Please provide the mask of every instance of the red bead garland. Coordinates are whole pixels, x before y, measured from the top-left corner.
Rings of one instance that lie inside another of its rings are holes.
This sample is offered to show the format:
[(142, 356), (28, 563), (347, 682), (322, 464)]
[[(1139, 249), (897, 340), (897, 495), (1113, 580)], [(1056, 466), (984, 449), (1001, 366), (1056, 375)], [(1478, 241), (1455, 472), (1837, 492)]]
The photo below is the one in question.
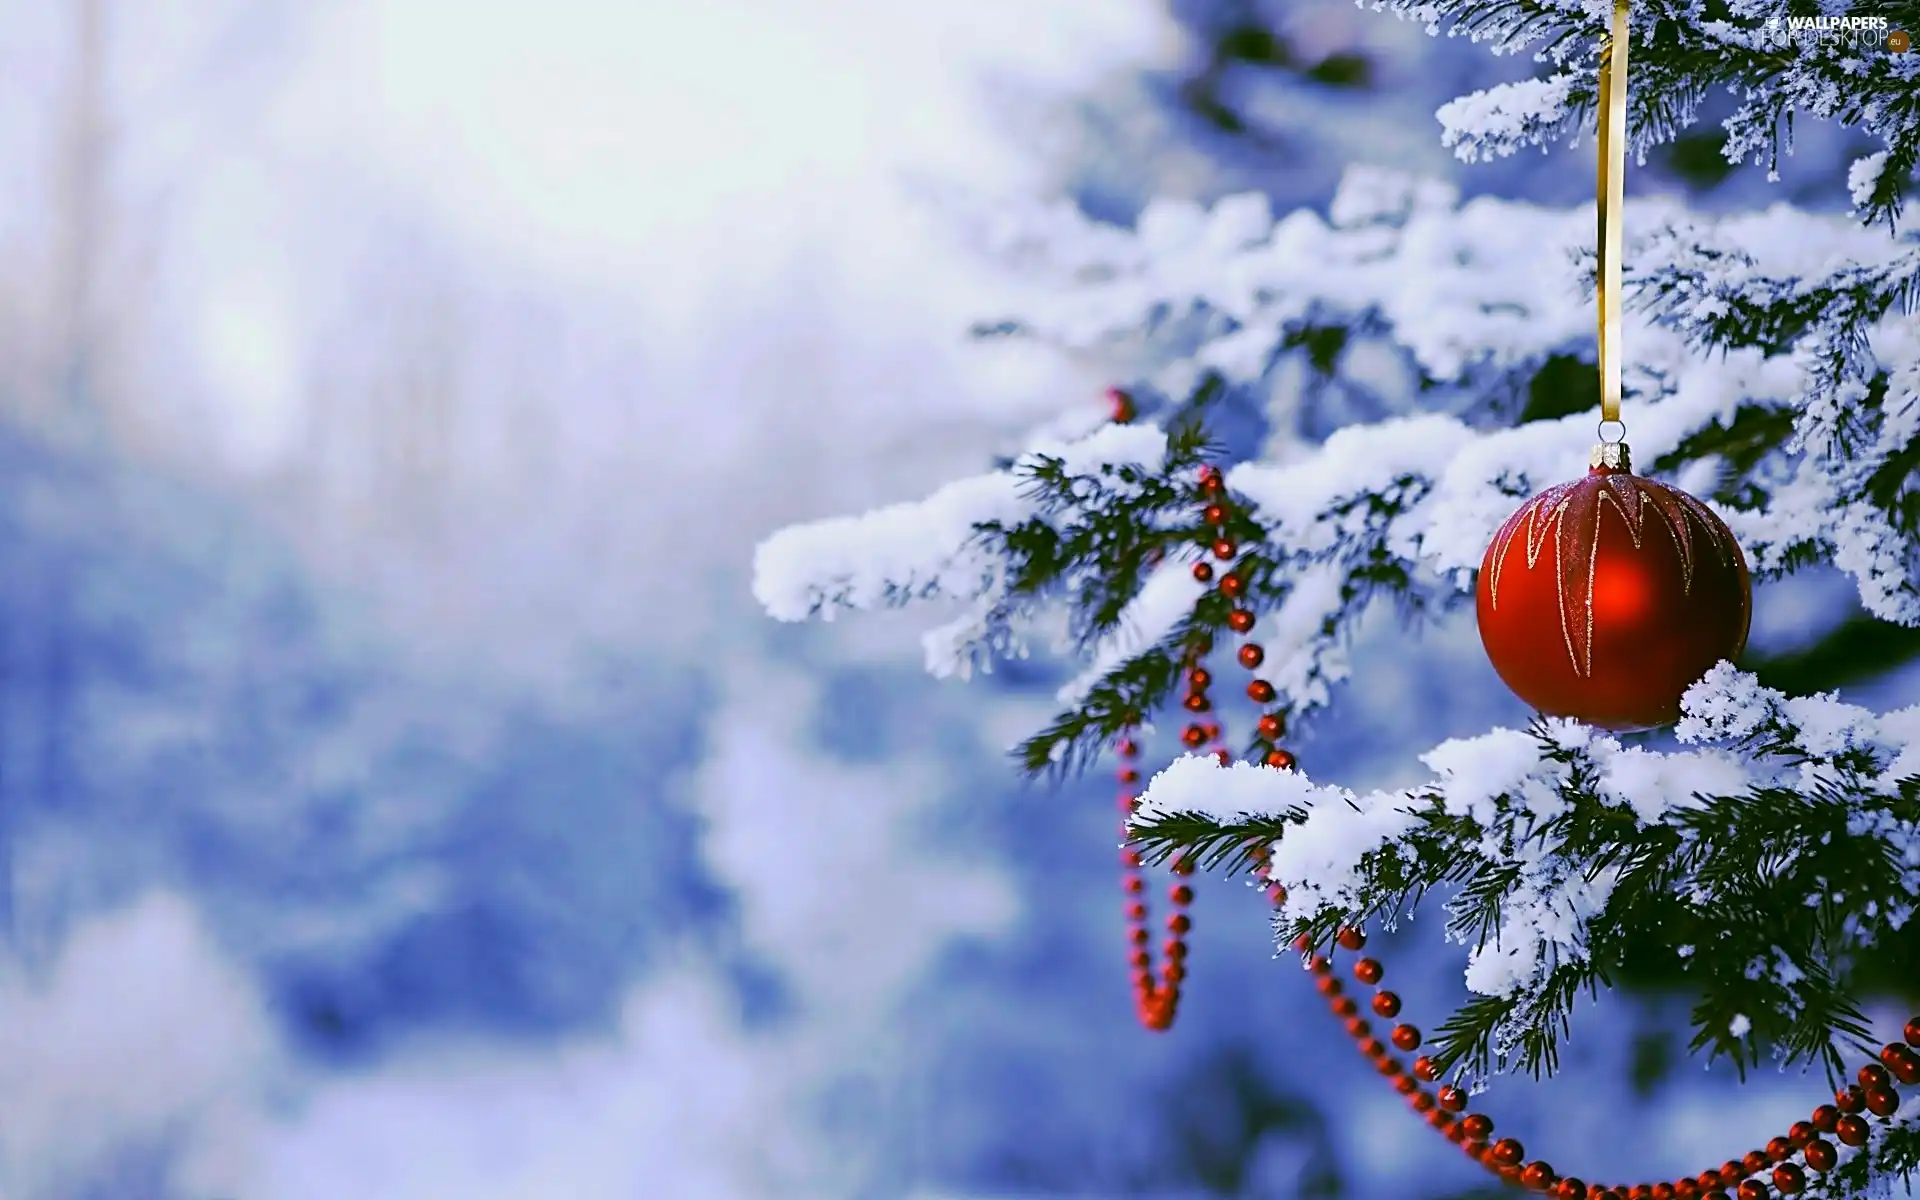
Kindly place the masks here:
[[(1838, 1166), (1838, 1150), (1818, 1134), (1830, 1130), (1845, 1145), (1859, 1147), (1870, 1141), (1871, 1126), (1865, 1118), (1830, 1105), (1817, 1106), (1809, 1120), (1793, 1123), (1787, 1134), (1695, 1178), (1625, 1186), (1589, 1184), (1575, 1177), (1559, 1177), (1547, 1162), (1535, 1161), (1522, 1166), (1526, 1148), (1515, 1138), (1490, 1142), (1495, 1124), (1484, 1114), (1466, 1111), (1470, 1099), (1460, 1087), (1445, 1084), (1432, 1093), (1419, 1086), (1439, 1078), (1433, 1061), (1423, 1056), (1415, 1060), (1410, 1072), (1401, 1067), (1362, 1023), (1349, 1019), (1348, 1030), (1358, 1047), (1432, 1125), (1500, 1179), (1565, 1200), (1767, 1200), (1776, 1193), (1788, 1197), (1808, 1190), (1811, 1173), (1824, 1174)], [(1883, 1061), (1915, 1046), (1911, 1039), (1905, 1048), (1894, 1042), (1882, 1051), (1883, 1063), (1864, 1066), (1858, 1075), (1865, 1086), (1842, 1089), (1841, 1098), (1881, 1118), (1889, 1118), (1901, 1103), (1898, 1091), (1882, 1078), (1890, 1072)], [(1304, 937), (1294, 943), (1318, 989), (1351, 1006), (1327, 956), (1315, 953)], [(1351, 971), (1361, 982), (1379, 986), (1386, 972), (1376, 958), (1360, 958)], [(1420, 1044), (1418, 1030), (1403, 1024), (1394, 1030), (1393, 1044), (1408, 1052)], [(1365, 944), (1363, 933), (1345, 928), (1336, 937), (1337, 948), (1353, 950)], [(1401, 1010), (1400, 997), (1383, 989), (1375, 992), (1374, 1009)], [(1285, 903), (1285, 887), (1271, 883), (1269, 893), (1277, 907)], [(1265, 879), (1268, 870), (1262, 860), (1255, 873)], [(1907, 1032), (1920, 1028), (1917, 1016)]]

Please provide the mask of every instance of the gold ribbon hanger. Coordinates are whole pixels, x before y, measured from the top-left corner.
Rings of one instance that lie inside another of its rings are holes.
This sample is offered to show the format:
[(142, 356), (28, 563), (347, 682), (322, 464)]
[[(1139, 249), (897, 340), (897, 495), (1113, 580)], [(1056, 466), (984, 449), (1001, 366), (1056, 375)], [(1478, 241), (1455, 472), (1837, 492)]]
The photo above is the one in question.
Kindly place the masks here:
[(1598, 115), (1598, 257), (1597, 300), (1599, 315), (1598, 341), (1601, 402), (1601, 438), (1604, 443), (1606, 424), (1621, 425), (1621, 441), (1625, 435), (1621, 420), (1622, 368), (1620, 353), (1622, 315), (1621, 278), (1626, 137), (1626, 107), (1629, 34), (1628, 0), (1614, 0), (1610, 39), (1600, 67)]

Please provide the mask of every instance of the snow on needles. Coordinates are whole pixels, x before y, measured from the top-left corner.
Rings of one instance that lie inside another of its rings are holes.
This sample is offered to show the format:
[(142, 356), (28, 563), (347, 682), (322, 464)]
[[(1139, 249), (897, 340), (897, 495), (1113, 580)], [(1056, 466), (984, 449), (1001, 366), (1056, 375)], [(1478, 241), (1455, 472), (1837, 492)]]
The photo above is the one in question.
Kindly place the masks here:
[[(1509, 869), (1516, 880), (1500, 903), (1495, 936), (1473, 946), (1465, 975), (1471, 991), (1505, 998), (1540, 987), (1556, 964), (1586, 956), (1588, 928), (1606, 909), (1617, 875), (1607, 870), (1588, 872), (1530, 834), (1564, 815), (1577, 761), (1586, 785), (1602, 802), (1628, 809), (1642, 825), (1670, 824), (1688, 834), (1672, 817), (1713, 797), (1736, 796), (1767, 786), (1807, 787), (1815, 780), (1834, 777), (1836, 757), (1871, 747), (1886, 765), (1876, 782), (1889, 795), (1920, 770), (1920, 707), (1880, 716), (1827, 696), (1792, 698), (1768, 689), (1724, 662), (1687, 693), (1681, 736), (1686, 743), (1738, 742), (1760, 732), (1778, 736), (1799, 753), (1761, 759), (1721, 744), (1661, 752), (1623, 745), (1614, 737), (1569, 720), (1546, 721), (1541, 736), (1504, 728), (1438, 745), (1421, 759), (1434, 777), (1419, 788), (1358, 794), (1340, 787), (1313, 783), (1306, 773), (1188, 755), (1151, 779), (1133, 821), (1143, 825), (1173, 814), (1197, 814), (1229, 825), (1253, 817), (1283, 817), (1294, 823), (1271, 847), (1270, 876), (1288, 889), (1284, 916), (1303, 920), (1333, 909), (1348, 914), (1365, 909), (1365, 864), (1370, 856), (1393, 853), (1423, 828), (1423, 813), (1466, 819), (1483, 832), (1473, 852), (1489, 866)], [(1908, 910), (1920, 895), (1920, 828), (1862, 804), (1852, 822), (1856, 834), (1882, 838), (1907, 870), (1902, 885)]]
[(1069, 442), (1040, 441), (1012, 467), (946, 485), (923, 500), (897, 504), (859, 516), (834, 518), (782, 529), (756, 548), (753, 593), (772, 617), (797, 622), (817, 615), (829, 620), (838, 608), (867, 610), (932, 599), (976, 600), (993, 595), (1002, 583), (1004, 560), (977, 535), (982, 524), (1015, 525), (1040, 515), (1023, 470), (1047, 458), (1058, 460), (1070, 474), (1094, 474), (1104, 466), (1130, 464), (1157, 471), (1165, 458), (1165, 433), (1149, 425), (1106, 425), (1085, 438)]

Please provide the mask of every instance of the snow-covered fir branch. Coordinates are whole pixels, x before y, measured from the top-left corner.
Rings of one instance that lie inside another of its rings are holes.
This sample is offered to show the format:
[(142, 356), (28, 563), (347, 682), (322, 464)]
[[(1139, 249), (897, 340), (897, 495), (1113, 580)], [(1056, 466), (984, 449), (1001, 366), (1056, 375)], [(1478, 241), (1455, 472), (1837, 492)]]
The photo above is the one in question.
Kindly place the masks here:
[[(1715, 221), (1694, 221), (1670, 205), (1641, 205), (1629, 211), (1639, 253), (1628, 276), (1642, 315), (1630, 324), (1631, 438), (1639, 462), (1674, 469), (1716, 501), (1762, 579), (1811, 562), (1835, 562), (1855, 578), (1868, 609), (1887, 620), (1920, 624), (1920, 563), (1914, 558), (1905, 459), (1920, 411), (1920, 338), (1907, 315), (1920, 248), (1849, 223), (1781, 209)], [(1144, 337), (1170, 313), (1204, 309), (1225, 318), (1163, 377), (1205, 369), (1244, 384), (1271, 370), (1292, 334), (1308, 323), (1367, 331), (1412, 360), (1423, 378), (1491, 398), (1554, 356), (1588, 352), (1592, 301), (1552, 263), (1573, 264), (1592, 233), (1592, 209), (1558, 211), (1485, 199), (1461, 206), (1446, 188), (1376, 170), (1350, 172), (1325, 218), (1303, 211), (1275, 223), (1256, 199), (1234, 198), (1212, 208), (1159, 205), (1130, 234), (1053, 209), (1003, 214), (1002, 245), (1047, 248), (1060, 283), (1016, 328), (1062, 345)], [(1193, 521), (1194, 489), (1152, 428), (1110, 427), (1076, 443), (1043, 447), (1005, 470), (947, 486), (925, 501), (783, 531), (760, 548), (756, 593), (776, 617), (950, 597), (968, 608), (927, 640), (930, 668), (959, 671), (1018, 640), (1016, 626), (1045, 599), (1087, 598), (1112, 583), (1093, 671), (1062, 695), (1094, 720), (1063, 721), (1028, 761), (1069, 762), (1154, 696), (1127, 685), (1086, 713), (1101, 681), (1167, 658), (1170, 639), (1187, 625), (1178, 575), (1208, 537)], [(1521, 498), (1580, 470), (1593, 436), (1591, 413), (1490, 428), (1491, 399), (1456, 415), (1432, 413), (1342, 429), (1291, 461), (1242, 463), (1228, 475), (1255, 562), (1249, 605), (1262, 609), (1283, 703), (1295, 714), (1323, 705), (1344, 671), (1341, 631), (1383, 589), (1418, 605), (1446, 606), (1466, 594), (1490, 535)], [(1061, 557), (1064, 545), (1105, 546), (1130, 535), (1151, 538), (1136, 578), (1109, 552), (1095, 564)], [(1051, 562), (1061, 568), (1052, 588), (1009, 586)]]
[[(1648, 149), (1695, 125), (1702, 102), (1713, 90), (1731, 90), (1740, 103), (1723, 121), (1728, 162), (1762, 161), (1775, 178), (1781, 151), (1790, 152), (1794, 115), (1859, 128), (1883, 147), (1858, 162), (1848, 182), (1856, 211), (1870, 222), (1894, 221), (1920, 159), (1920, 107), (1911, 102), (1920, 77), (1920, 56), (1889, 47), (1888, 34), (1920, 28), (1920, 6), (1910, 2), (1822, 4), (1818, 14), (1774, 0), (1734, 0), (1712, 7), (1686, 0), (1635, 0), (1630, 11), (1633, 44), (1629, 96), (1629, 145), (1643, 163)], [(1468, 162), (1513, 153), (1523, 148), (1548, 147), (1593, 126), (1600, 54), (1610, 24), (1612, 5), (1608, 0), (1359, 0), (1423, 24), (1430, 33), (1469, 37), (1503, 54), (1530, 52), (1551, 70), (1547, 77), (1504, 84), (1459, 98), (1438, 110), (1445, 143)]]
[(1301, 774), (1189, 755), (1153, 778), (1133, 822), (1138, 841), (1163, 851), (1227, 853), (1243, 864), (1265, 848), (1270, 878), (1288, 889), (1280, 930), (1281, 945), (1306, 932), (1320, 945), (1338, 926), (1400, 916), (1428, 890), (1449, 888), (1448, 933), (1471, 947), (1465, 981), (1478, 998), (1446, 1031), (1448, 1057), (1471, 1072), (1552, 1066), (1555, 1036), (1577, 992), (1644, 955), (1671, 955), (1701, 991), (1696, 1019), (1709, 1046), (1747, 1062), (1760, 1044), (1793, 1061), (1835, 1053), (1835, 1039), (1862, 1041), (1866, 1032), (1842, 985), (1848, 961), (1912, 919), (1920, 900), (1920, 707), (1879, 715), (1827, 696), (1785, 697), (1723, 663), (1689, 691), (1678, 736), (1689, 748), (1662, 752), (1632, 746), (1573, 721), (1545, 721), (1529, 732), (1503, 729), (1438, 745), (1423, 758), (1434, 778), (1418, 788), (1358, 794)]

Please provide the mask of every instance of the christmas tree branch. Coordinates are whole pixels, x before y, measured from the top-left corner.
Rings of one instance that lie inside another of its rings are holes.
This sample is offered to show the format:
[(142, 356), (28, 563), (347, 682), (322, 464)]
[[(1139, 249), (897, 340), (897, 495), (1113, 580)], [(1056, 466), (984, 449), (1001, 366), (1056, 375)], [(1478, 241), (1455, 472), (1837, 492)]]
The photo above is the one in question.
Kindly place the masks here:
[(1155, 858), (1192, 851), (1236, 869), (1253, 860), (1252, 837), (1266, 837), (1270, 877), (1288, 890), (1277, 934), (1324, 944), (1344, 925), (1399, 919), (1428, 892), (1445, 892), (1448, 936), (1471, 947), (1467, 981), (1478, 997), (1448, 1020), (1436, 1041), (1435, 1060), (1472, 1077), (1516, 1069), (1550, 1074), (1578, 992), (1603, 986), (1635, 956), (1673, 955), (1696, 992), (1695, 1047), (1746, 1069), (1766, 1050), (1789, 1063), (1817, 1060), (1837, 1071), (1843, 1049), (1870, 1049), (1868, 1027), (1848, 989), (1851, 961), (1912, 918), (1920, 898), (1920, 724), (1907, 712), (1882, 717), (1824, 698), (1790, 700), (1723, 665), (1689, 693), (1683, 737), (1712, 748), (1662, 754), (1629, 747), (1570, 722), (1543, 722), (1526, 734), (1503, 731), (1438, 747), (1426, 759), (1440, 777), (1425, 789), (1359, 796), (1288, 771), (1183, 758), (1153, 780), (1132, 825), (1133, 837)]

